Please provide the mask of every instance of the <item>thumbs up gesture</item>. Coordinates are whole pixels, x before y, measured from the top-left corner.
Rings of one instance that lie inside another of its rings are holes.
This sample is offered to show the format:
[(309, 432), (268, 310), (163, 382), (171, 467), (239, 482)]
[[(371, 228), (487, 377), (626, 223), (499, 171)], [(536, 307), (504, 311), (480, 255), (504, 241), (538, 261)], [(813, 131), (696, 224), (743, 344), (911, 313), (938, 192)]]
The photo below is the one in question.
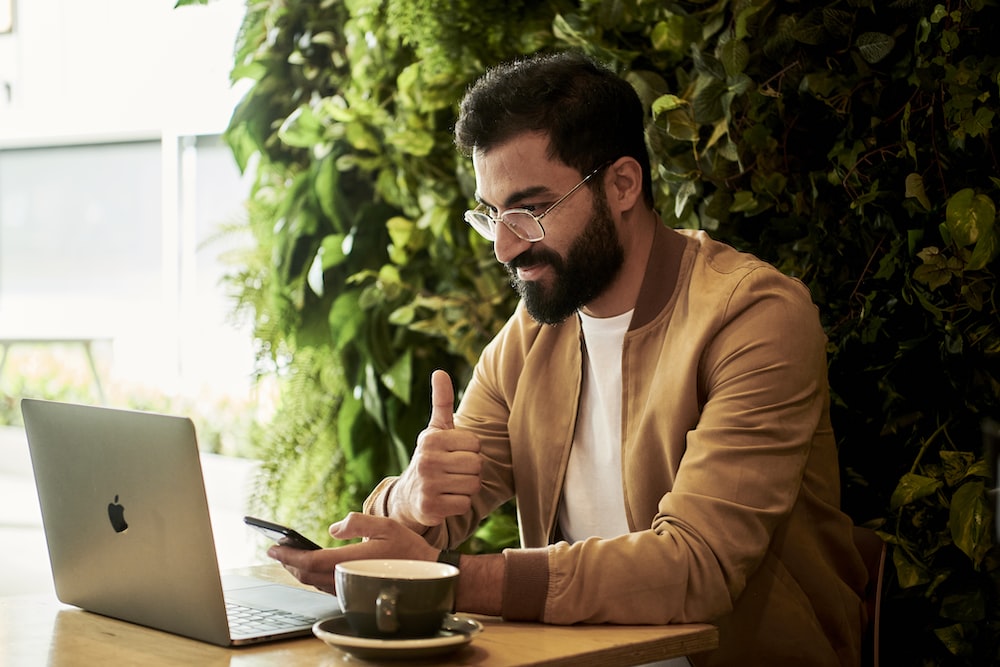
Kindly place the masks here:
[(475, 434), (455, 428), (453, 416), (454, 406), (454, 391), (450, 377), (445, 371), (437, 370), (431, 376), (432, 406), (428, 426), (419, 434), (415, 451), (409, 465), (400, 478), (392, 492), (390, 514), (410, 527), (418, 530), (422, 527), (439, 525), (449, 516), (465, 514), (471, 507), (472, 497), (480, 490), (482, 466), (479, 440)]

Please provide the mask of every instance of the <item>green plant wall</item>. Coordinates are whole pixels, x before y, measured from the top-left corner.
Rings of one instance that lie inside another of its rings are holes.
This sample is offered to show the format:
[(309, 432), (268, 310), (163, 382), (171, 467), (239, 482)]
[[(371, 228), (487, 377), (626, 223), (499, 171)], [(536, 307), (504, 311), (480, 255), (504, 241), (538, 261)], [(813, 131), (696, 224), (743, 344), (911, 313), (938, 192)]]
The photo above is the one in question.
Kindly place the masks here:
[[(893, 665), (992, 665), (998, 661), (998, 574), (989, 478), (978, 428), (983, 417), (1000, 413), (1000, 336), (996, 284), (998, 246), (1000, 49), (992, 33), (1000, 18), (996, 0), (846, 0), (803, 2), (769, 0), (496, 2), (491, 0), (250, 0), (236, 48), (233, 77), (254, 82), (233, 116), (227, 137), (241, 166), (256, 175), (248, 222), (257, 242), (231, 276), (236, 297), (256, 319), (261, 373), (279, 377), (283, 391), (275, 419), (257, 434), (268, 471), (262, 501), (273, 514), (321, 534), (326, 524), (358, 505), (376, 480), (405, 466), (416, 434), (427, 420), (430, 370), (450, 370), (461, 390), (479, 351), (512, 310), (514, 297), (488, 246), (463, 224), (461, 214), (473, 199), (472, 166), (454, 152), (451, 136), (457, 103), (469, 82), (499, 60), (548, 49), (579, 48), (627, 74), (650, 109), (649, 137), (659, 207), (668, 225), (704, 229), (779, 266), (810, 285), (829, 335), (830, 373), (843, 476), (844, 506), (856, 521), (877, 527), (893, 548), (884, 640)], [(496, 549), (516, 538), (509, 515), (500, 515), (469, 549)]]

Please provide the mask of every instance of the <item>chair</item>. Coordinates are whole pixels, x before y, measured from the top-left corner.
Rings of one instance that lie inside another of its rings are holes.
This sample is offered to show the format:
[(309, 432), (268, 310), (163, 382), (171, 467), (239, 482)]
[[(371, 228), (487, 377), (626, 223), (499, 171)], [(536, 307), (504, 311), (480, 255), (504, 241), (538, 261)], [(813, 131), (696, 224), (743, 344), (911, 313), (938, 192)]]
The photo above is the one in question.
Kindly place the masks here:
[(853, 530), (854, 541), (862, 557), (868, 572), (868, 582), (865, 589), (865, 602), (867, 613), (867, 624), (863, 631), (861, 663), (862, 667), (879, 667), (879, 650), (880, 618), (887, 551), (887, 545), (875, 531), (864, 527), (855, 526)]

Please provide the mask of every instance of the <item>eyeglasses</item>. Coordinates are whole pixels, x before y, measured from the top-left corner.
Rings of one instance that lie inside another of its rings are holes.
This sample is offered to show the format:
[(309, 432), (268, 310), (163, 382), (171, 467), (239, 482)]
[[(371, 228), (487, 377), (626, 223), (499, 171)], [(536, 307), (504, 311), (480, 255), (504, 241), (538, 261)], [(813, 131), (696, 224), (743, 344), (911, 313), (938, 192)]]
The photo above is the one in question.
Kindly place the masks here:
[(527, 209), (523, 208), (513, 208), (499, 214), (495, 217), (490, 214), (486, 206), (481, 203), (476, 209), (465, 211), (464, 220), (486, 239), (492, 241), (496, 241), (496, 227), (498, 222), (503, 222), (518, 238), (532, 243), (544, 239), (545, 231), (540, 221), (572, 195), (600, 171), (612, 163), (608, 162), (596, 168), (565, 194), (557, 200), (543, 212), (537, 216)]

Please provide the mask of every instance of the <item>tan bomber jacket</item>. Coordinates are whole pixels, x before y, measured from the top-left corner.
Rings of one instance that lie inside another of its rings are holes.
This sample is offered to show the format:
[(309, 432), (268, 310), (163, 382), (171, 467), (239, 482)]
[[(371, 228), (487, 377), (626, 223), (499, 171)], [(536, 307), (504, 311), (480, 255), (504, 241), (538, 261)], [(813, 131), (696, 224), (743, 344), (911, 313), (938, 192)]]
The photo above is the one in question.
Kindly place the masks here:
[[(558, 509), (581, 390), (582, 338), (576, 318), (557, 326), (538, 325), (521, 306), (483, 353), (456, 415), (456, 426), (478, 433), (484, 460), (483, 485), (470, 513), (426, 530), (425, 540), (441, 548), (459, 546), (494, 508), (516, 496), (522, 548), (505, 550), (504, 617), (558, 624), (588, 623), (665, 624), (673, 622), (712, 622), (720, 627), (720, 649), (690, 657), (696, 665), (856, 665), (859, 659), (865, 569), (852, 541), (851, 522), (839, 509), (839, 473), (834, 437), (830, 423), (824, 334), (806, 286), (759, 260), (709, 238), (704, 232), (657, 230), (643, 285), (623, 347), (622, 481), (631, 534), (568, 544), (557, 539)], [(365, 512), (384, 515), (394, 477), (381, 482), (365, 503)]]

